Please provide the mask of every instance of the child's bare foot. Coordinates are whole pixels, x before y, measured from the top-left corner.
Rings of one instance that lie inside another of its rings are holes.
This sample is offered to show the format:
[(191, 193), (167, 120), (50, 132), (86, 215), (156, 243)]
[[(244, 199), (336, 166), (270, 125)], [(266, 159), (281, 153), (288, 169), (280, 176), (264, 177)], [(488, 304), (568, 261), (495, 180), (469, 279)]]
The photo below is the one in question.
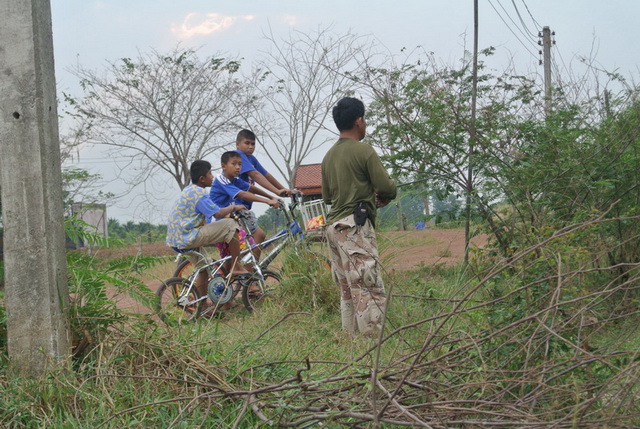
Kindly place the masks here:
[(223, 268), (226, 273), (232, 272), (230, 273), (233, 274), (247, 274), (249, 271), (246, 270), (245, 267), (240, 264), (236, 264), (232, 266), (230, 264), (226, 264)]
[(248, 274), (249, 272), (243, 266), (239, 265), (239, 266), (234, 267), (232, 271), (232, 274)]

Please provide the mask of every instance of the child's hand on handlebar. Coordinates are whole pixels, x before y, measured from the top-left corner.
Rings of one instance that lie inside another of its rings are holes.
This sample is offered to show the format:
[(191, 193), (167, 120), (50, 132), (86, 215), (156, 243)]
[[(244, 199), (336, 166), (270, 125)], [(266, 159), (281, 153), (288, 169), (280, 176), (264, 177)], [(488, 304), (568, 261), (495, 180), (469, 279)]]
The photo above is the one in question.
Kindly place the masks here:
[(284, 197), (289, 196), (291, 196), (294, 191), (290, 190), (292, 189), (285, 188), (281, 188), (283, 189), (278, 190), (278, 196)]
[(280, 207), (280, 202), (278, 199), (274, 198), (273, 198), (271, 200), (270, 198), (268, 205), (275, 209), (281, 208)]
[(247, 208), (243, 205), (234, 205), (232, 211), (238, 211), (247, 210)]

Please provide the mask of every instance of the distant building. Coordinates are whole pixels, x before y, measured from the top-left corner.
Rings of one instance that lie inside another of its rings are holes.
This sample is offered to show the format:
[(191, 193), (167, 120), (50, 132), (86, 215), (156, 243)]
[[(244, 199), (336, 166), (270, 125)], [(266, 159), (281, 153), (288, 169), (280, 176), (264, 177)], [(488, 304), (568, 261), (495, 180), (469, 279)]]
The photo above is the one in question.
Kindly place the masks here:
[(299, 190), (302, 194), (302, 202), (300, 209), (303, 219), (305, 230), (308, 231), (314, 230), (320, 235), (326, 221), (326, 216), (329, 209), (322, 200), (322, 194), (321, 163), (314, 164), (298, 165), (294, 179), (294, 188)]
[(316, 200), (322, 198), (321, 177), (321, 164), (319, 163), (313, 164), (299, 165), (294, 176), (294, 188), (300, 190), (303, 195), (302, 201), (304, 202)]
[(72, 203), (72, 216), (81, 220), (95, 228), (90, 231), (95, 232), (108, 237), (107, 219), (106, 208), (106, 204), (84, 203), (76, 203)]
[[(71, 204), (71, 213), (72, 217), (79, 219), (89, 225), (85, 227), (86, 231), (90, 233), (96, 233), (108, 238), (108, 223), (106, 209), (106, 204), (84, 203), (80, 203), (76, 202)], [(75, 244), (79, 247), (85, 247), (85, 243), (81, 241)], [(70, 247), (69, 242), (69, 238), (66, 246)]]

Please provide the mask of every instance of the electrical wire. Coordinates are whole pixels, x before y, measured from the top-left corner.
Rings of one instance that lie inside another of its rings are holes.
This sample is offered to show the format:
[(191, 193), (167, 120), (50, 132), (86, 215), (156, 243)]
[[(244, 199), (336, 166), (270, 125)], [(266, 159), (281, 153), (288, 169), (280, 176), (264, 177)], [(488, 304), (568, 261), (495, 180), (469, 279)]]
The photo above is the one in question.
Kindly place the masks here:
[(525, 37), (525, 41), (527, 39), (531, 39), (533, 44), (533, 40), (537, 39), (537, 35), (535, 32), (532, 37), (528, 32), (528, 30), (525, 25), (524, 27), (524, 31), (521, 27), (511, 16), (504, 6), (502, 4), (500, 0), (494, 0), (500, 7), (504, 12), (509, 19), (513, 24), (516, 29)]
[(488, 0), (491, 6), (505, 25), (509, 30), (516, 38), (520, 43), (534, 58), (538, 59), (538, 54), (531, 51), (531, 50), (518, 36), (511, 28), (493, 4), (491, 0)]
[(560, 59), (563, 67), (565, 71), (566, 76), (570, 76), (572, 74), (563, 57), (560, 49), (555, 45), (554, 45), (556, 49), (555, 50), (555, 51)]
[(535, 38), (537, 38), (538, 34), (538, 32), (530, 30), (527, 25), (524, 21), (517, 6), (515, 2), (515, 0), (511, 0), (512, 3), (520, 21), (524, 29)]
[(526, 9), (529, 15), (536, 27), (541, 28), (543, 27), (541, 26), (533, 16), (528, 6), (525, 1), (526, 0), (522, 0), (522, 2)]

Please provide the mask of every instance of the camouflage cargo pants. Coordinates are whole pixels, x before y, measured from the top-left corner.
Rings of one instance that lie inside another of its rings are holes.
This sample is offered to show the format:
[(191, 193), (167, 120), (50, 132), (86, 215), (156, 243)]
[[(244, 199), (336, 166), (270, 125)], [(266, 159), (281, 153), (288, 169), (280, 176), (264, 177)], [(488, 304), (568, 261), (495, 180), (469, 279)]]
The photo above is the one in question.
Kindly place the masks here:
[(362, 226), (356, 226), (352, 214), (331, 224), (326, 231), (330, 252), (332, 269), (335, 281), (341, 289), (341, 300), (342, 328), (353, 334), (359, 331), (362, 335), (367, 336), (377, 335), (382, 327), (382, 318), (386, 300), (374, 228), (369, 220)]

